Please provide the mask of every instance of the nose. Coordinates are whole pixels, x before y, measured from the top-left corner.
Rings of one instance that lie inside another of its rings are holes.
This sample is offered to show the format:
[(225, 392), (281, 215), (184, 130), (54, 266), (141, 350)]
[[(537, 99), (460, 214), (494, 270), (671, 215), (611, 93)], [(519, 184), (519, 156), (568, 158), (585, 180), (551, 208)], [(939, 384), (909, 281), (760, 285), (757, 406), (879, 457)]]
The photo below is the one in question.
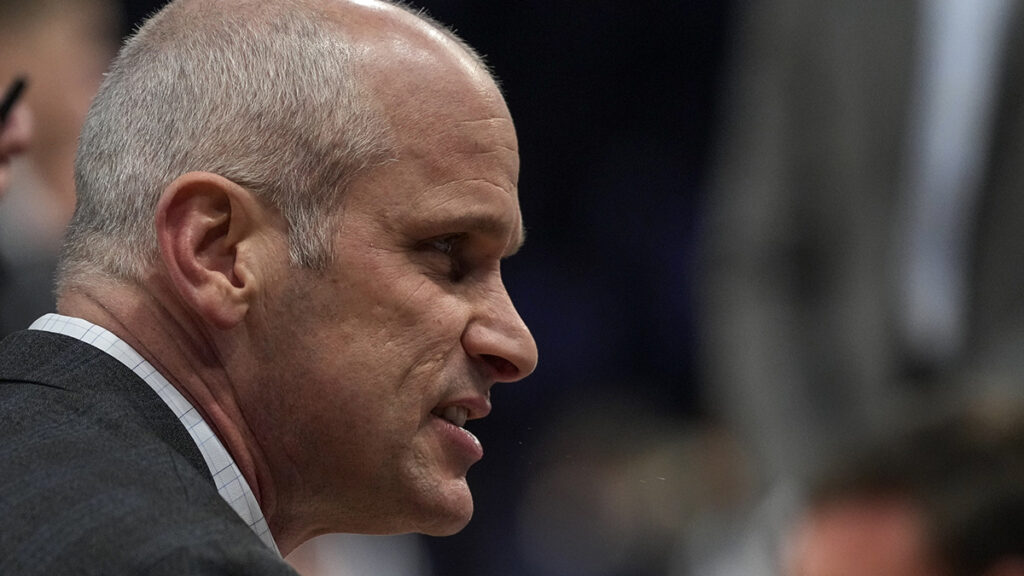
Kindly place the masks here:
[(499, 284), (482, 302), (477, 312), (467, 325), (462, 336), (462, 345), (470, 357), (480, 360), (487, 368), (496, 382), (513, 382), (524, 378), (535, 370), (538, 359), (537, 346), (531, 333), (515, 308), (504, 286)]

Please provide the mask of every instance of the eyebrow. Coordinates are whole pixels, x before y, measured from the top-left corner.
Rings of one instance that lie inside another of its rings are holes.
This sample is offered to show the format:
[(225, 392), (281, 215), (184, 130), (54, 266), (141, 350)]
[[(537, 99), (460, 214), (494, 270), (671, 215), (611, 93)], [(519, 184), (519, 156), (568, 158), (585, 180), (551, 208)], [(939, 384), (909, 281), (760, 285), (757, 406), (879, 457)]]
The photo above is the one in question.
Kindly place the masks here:
[[(445, 224), (444, 226), (488, 236), (497, 237), (504, 237), (509, 231), (509, 227), (504, 219), (495, 216), (489, 213), (475, 213), (471, 212), (444, 218), (438, 222)], [(511, 243), (501, 257), (505, 258), (512, 256), (518, 252), (524, 244), (526, 239), (526, 229), (520, 220), (519, 228)]]

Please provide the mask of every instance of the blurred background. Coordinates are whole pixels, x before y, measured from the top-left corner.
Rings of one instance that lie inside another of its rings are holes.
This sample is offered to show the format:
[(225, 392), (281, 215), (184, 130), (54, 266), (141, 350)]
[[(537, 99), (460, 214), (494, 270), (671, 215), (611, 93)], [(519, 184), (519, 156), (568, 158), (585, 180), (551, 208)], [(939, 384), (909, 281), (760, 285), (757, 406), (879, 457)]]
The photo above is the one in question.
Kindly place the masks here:
[[(1024, 338), (1024, 196), (1018, 193), (1024, 171), (1024, 48), (1017, 0), (617, 0), (515, 1), (422, 0), (413, 3), (452, 27), (487, 58), (500, 79), (517, 127), (521, 152), (520, 199), (530, 241), (503, 269), (504, 281), (541, 349), (539, 369), (523, 383), (495, 388), (493, 414), (471, 425), (488, 455), (469, 472), (477, 510), (468, 528), (452, 538), (331, 536), (315, 540), (288, 558), (306, 574), (553, 576), (775, 575), (781, 543), (810, 476), (836, 456), (864, 441), (891, 433), (921, 415), (985, 395), (1020, 395)], [(60, 234), (72, 208), (71, 164), (75, 135), (118, 40), (163, 2), (138, 0), (0, 0), (0, 80), (26, 72), (37, 131), (35, 149), (16, 164), (11, 191), (0, 208), (0, 330), (22, 328), (53, 305), (47, 287)]]

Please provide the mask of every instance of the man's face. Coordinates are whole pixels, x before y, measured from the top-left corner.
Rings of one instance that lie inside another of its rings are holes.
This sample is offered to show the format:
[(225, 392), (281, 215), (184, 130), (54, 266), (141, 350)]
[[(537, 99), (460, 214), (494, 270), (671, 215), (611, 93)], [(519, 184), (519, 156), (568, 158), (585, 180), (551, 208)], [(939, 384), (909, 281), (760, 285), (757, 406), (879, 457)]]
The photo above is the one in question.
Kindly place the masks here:
[(864, 499), (828, 504), (812, 512), (800, 522), (787, 551), (786, 564), (786, 576), (934, 576), (938, 574), (927, 550), (925, 529), (922, 517), (913, 506), (903, 501), (886, 499), (877, 501)]
[(324, 273), (285, 269), (279, 285), (271, 287), (265, 310), (256, 314), (268, 325), (256, 327), (265, 334), (259, 378), (264, 401), (245, 410), (262, 421), (253, 427), (258, 434), (273, 430), (280, 436), (259, 438), (260, 445), (284, 452), (294, 475), (274, 482), (290, 484), (288, 493), (299, 494), (311, 508), (303, 514), (323, 521), (322, 529), (378, 532), (417, 531), (441, 535), (461, 530), (472, 514), (472, 498), (465, 478), (468, 468), (482, 457), (482, 447), (461, 425), (490, 411), (489, 393), (493, 383), (519, 380), (535, 368), (537, 352), (531, 335), (513, 307), (500, 277), (500, 261), (514, 252), (522, 241), (521, 216), (517, 198), (518, 154), (514, 128), (500, 97), (491, 86), (485, 96), (454, 102), (406, 124), (404, 118), (393, 118), (399, 143), (398, 160), (373, 169), (357, 179), (346, 192), (334, 244), (336, 260)]

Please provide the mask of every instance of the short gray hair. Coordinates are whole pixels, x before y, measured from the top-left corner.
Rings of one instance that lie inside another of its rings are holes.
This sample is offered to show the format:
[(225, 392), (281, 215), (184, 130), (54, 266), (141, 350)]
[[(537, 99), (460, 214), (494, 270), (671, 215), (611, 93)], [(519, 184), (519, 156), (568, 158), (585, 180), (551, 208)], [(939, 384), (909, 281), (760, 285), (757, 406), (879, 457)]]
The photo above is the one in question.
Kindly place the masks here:
[(345, 186), (361, 169), (385, 161), (392, 152), (390, 129), (360, 76), (355, 50), (338, 27), (310, 1), (286, 0), (229, 8), (214, 3), (172, 3), (149, 20), (122, 48), (92, 105), (81, 134), (75, 168), (78, 204), (66, 236), (58, 281), (59, 292), (99, 276), (139, 281), (159, 257), (153, 221), (161, 191), (175, 178), (190, 171), (211, 171), (242, 185), (280, 212), (287, 223), (292, 263), (317, 270), (330, 262), (334, 218)]

